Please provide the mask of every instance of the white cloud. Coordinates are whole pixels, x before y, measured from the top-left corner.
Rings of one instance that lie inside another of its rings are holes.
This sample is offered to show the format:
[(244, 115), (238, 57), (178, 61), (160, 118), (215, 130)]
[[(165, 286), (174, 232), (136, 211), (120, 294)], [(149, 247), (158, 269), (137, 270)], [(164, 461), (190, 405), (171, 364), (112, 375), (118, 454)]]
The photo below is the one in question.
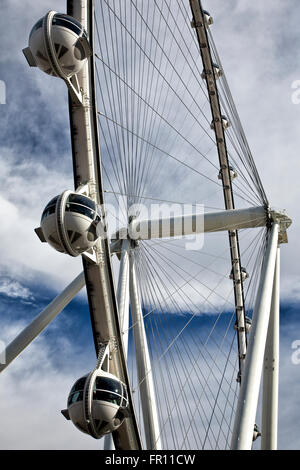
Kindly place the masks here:
[[(33, 229), (39, 226), (40, 217), (44, 207), (50, 199), (70, 185), (70, 179), (62, 173), (54, 169), (50, 170), (42, 164), (31, 161), (15, 166), (15, 155), (7, 149), (2, 149), (0, 160), (1, 175), (0, 179), (2, 190), (0, 194), (0, 216), (4, 223), (1, 231), (0, 238), (2, 249), (2, 272), (13, 277), (17, 271), (19, 277), (28, 277), (42, 276), (41, 281), (55, 289), (59, 290), (74, 278), (82, 270), (81, 259), (73, 260), (66, 256), (62, 256), (46, 244), (41, 244)], [(10, 184), (6, 185), (8, 180)]]
[(9, 279), (5, 279), (0, 281), (0, 293), (12, 298), (19, 298), (25, 300), (33, 300), (34, 298), (30, 290), (27, 288), (23, 286), (17, 281), (13, 281)]
[[(51, 345), (43, 335), (36, 340), (1, 374), (0, 403), (1, 428), (0, 435), (0, 447), (7, 450), (52, 449), (100, 449), (102, 444), (81, 433), (68, 421), (61, 415), (60, 410), (65, 408), (68, 395), (74, 381), (89, 370), (82, 369), (82, 362), (74, 358), (74, 346), (57, 333), (57, 340)], [(24, 327), (23, 323), (8, 324), (1, 321), (2, 338), (11, 339)], [(61, 355), (60, 368), (55, 365), (59, 355)], [(92, 364), (84, 366), (92, 368)], [(63, 344), (59, 340), (63, 338)]]

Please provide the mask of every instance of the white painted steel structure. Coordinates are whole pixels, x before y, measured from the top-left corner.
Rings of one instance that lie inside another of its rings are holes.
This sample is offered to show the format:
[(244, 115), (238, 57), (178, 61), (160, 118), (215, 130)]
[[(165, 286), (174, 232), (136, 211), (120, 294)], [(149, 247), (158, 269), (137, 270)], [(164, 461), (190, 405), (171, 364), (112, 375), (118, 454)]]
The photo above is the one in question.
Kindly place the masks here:
[(261, 227), (265, 227), (267, 218), (266, 207), (257, 207), (238, 210), (231, 210), (201, 214), (184, 215), (176, 217), (155, 219), (153, 220), (133, 220), (130, 225), (128, 231), (133, 240), (149, 240), (159, 238), (163, 238), (183, 236), (187, 236), (199, 233), (205, 233)]
[(118, 306), (120, 322), (120, 326), (122, 334), (123, 345), (126, 357), (127, 357), (128, 345), (129, 319), (129, 304), (130, 306), (129, 297), (129, 257), (130, 245), (128, 240), (123, 240), (122, 244), (120, 264), (120, 269), (118, 281), (117, 294)]
[(152, 375), (151, 364), (146, 334), (144, 325), (142, 308), (137, 285), (135, 263), (134, 257), (130, 253), (129, 257), (130, 265), (130, 301), (132, 316), (132, 321), (134, 325), (134, 339), (136, 352), (137, 368), (142, 407), (147, 449), (161, 450), (162, 448), (160, 437), (159, 423), (154, 384)]
[(271, 306), (278, 241), (278, 224), (274, 222), (270, 235), (264, 262), (253, 315), (253, 319), (247, 352), (245, 366), (244, 375), (241, 386), (234, 427), (232, 441), (232, 449), (241, 450), (250, 450), (252, 445), (253, 435), (260, 385), (268, 327), (269, 323)]
[(262, 439), (261, 446), (262, 450), (276, 450), (277, 446), (278, 428), (278, 393), (279, 371), (279, 336), (280, 292), (280, 249), (278, 246), (277, 251), (276, 262), (273, 285), (269, 324), (266, 342), (263, 369), (263, 387), (262, 410)]

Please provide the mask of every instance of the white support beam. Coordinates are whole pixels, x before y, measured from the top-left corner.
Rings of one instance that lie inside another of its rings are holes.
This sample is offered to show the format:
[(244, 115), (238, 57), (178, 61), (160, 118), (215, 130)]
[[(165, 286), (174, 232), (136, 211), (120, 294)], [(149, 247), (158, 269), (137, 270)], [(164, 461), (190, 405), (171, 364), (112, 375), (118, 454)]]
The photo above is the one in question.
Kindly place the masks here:
[(23, 350), (41, 333), (71, 301), (76, 295), (85, 285), (85, 277), (83, 272), (77, 276), (71, 284), (64, 289), (62, 293), (57, 296), (27, 327), (5, 348), (5, 364), (0, 364), (0, 372), (2, 372), (16, 357), (20, 355)]
[(144, 324), (143, 315), (137, 286), (135, 264), (134, 256), (131, 252), (129, 256), (130, 264), (130, 299), (133, 330), (136, 353), (137, 369), (144, 425), (146, 440), (146, 446), (148, 450), (162, 450), (159, 426), (158, 416), (152, 372), (147, 340)]
[(266, 208), (262, 206), (241, 209), (227, 210), (209, 213), (202, 213), (172, 217), (168, 217), (156, 219), (140, 220), (134, 219), (129, 226), (129, 237), (135, 240), (145, 240), (159, 238), (165, 238), (190, 235), (200, 233), (207, 232), (230, 231), (248, 228), (262, 227), (266, 225), (267, 217)]
[(244, 371), (241, 384), (233, 432), (231, 448), (235, 450), (250, 450), (252, 445), (253, 436), (259, 393), (266, 341), (270, 313), (275, 266), (277, 252), (279, 228), (278, 223), (274, 223), (270, 232), (264, 261), (262, 269), (260, 283), (258, 288), (256, 301), (253, 314), (253, 318), (247, 351)]
[(129, 309), (129, 242), (127, 239), (122, 242), (122, 250), (121, 255), (119, 276), (118, 280), (117, 295), (118, 308), (121, 333), (123, 341), (124, 354), (127, 359), (128, 349)]
[(265, 353), (264, 358), (263, 383), (262, 425), (262, 435), (261, 446), (262, 450), (277, 450), (278, 414), (278, 394), (279, 372), (279, 324), (280, 302), (279, 296), (280, 284), (280, 249), (278, 246), (277, 253), (276, 264), (274, 278), (271, 308)]

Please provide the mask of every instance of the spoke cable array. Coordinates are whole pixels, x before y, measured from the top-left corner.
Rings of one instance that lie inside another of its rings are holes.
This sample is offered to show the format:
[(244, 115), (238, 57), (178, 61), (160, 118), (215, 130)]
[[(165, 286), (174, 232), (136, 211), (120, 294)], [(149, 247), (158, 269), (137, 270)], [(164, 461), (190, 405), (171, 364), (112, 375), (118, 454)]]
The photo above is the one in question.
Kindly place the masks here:
[[(219, 171), (218, 149), (211, 123), (212, 118), (207, 88), (201, 77), (203, 67), (195, 32), (191, 25), (192, 16), (188, 0), (95, 0), (95, 43), (97, 103), (106, 204), (118, 205), (119, 212), (113, 214), (109, 209), (106, 216), (123, 227), (127, 226), (130, 216), (142, 217), (153, 213), (159, 204), (172, 205), (176, 215), (182, 215), (182, 208), (189, 204), (191, 211), (200, 203), (208, 210), (218, 211), (224, 208), (222, 182), (218, 179)], [(227, 232), (205, 234), (203, 246), (185, 247), (193, 239), (168, 239), (144, 241), (129, 247), (135, 261), (137, 282), (151, 360), (151, 372), (155, 385), (161, 437), (164, 449), (226, 449), (230, 443), (239, 387), (238, 381), (239, 361), (236, 343), (236, 318), (234, 288), (229, 278), (231, 266)], [(239, 175), (231, 182), (236, 208), (267, 205), (267, 200), (223, 71), (218, 81), (218, 90), (222, 111), (231, 124), (226, 133), (229, 162)], [(265, 250), (267, 229), (239, 230), (239, 246), (242, 263), (249, 274), (244, 287), (247, 317), (251, 317), (260, 269)], [(132, 336), (135, 325), (132, 321), (122, 333), (129, 333), (128, 365), (140, 429), (143, 425), (139, 386), (146, 378), (139, 379), (134, 361), (135, 352)], [(222, 67), (212, 35), (208, 29), (208, 36), (213, 61)]]

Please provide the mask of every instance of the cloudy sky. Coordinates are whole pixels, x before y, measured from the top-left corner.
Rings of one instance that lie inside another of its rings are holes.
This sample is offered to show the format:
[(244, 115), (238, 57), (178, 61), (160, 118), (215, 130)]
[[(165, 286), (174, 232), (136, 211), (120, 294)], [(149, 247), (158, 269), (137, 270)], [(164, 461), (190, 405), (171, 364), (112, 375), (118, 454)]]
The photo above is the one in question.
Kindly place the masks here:
[[(1, 20), (2, 39), (0, 77), (6, 88), (6, 104), (0, 104), (0, 196), (1, 232), (0, 297), (1, 341), (7, 344), (81, 269), (81, 261), (67, 258), (40, 243), (32, 230), (38, 225), (43, 207), (51, 197), (73, 185), (66, 90), (63, 83), (28, 67), (21, 51), (28, 42), (28, 34), (33, 24), (50, 9), (64, 12), (65, 1), (3, 0)], [(300, 449), (299, 425), (300, 419), (299, 395), (300, 365), (293, 355), (292, 343), (300, 339), (298, 311), (300, 299), (299, 280), (300, 246), (297, 239), (299, 231), (296, 206), (300, 193), (297, 177), (300, 173), (298, 124), (300, 117), (300, 103), (296, 104), (295, 85), (300, 78), (299, 26), (300, 5), (297, 0), (265, 0), (259, 3), (248, 0), (207, 0), (203, 5), (214, 17), (213, 34), (259, 173), (272, 206), (286, 210), (293, 219), (293, 224), (289, 231), (289, 245), (282, 246), (281, 288), (282, 292), (279, 433), (279, 447), (283, 449)], [(98, 449), (99, 443), (81, 434), (61, 416), (59, 410), (64, 408), (70, 387), (77, 377), (94, 367), (94, 355), (85, 292), (82, 292), (38, 339), (0, 376), (0, 449)]]

